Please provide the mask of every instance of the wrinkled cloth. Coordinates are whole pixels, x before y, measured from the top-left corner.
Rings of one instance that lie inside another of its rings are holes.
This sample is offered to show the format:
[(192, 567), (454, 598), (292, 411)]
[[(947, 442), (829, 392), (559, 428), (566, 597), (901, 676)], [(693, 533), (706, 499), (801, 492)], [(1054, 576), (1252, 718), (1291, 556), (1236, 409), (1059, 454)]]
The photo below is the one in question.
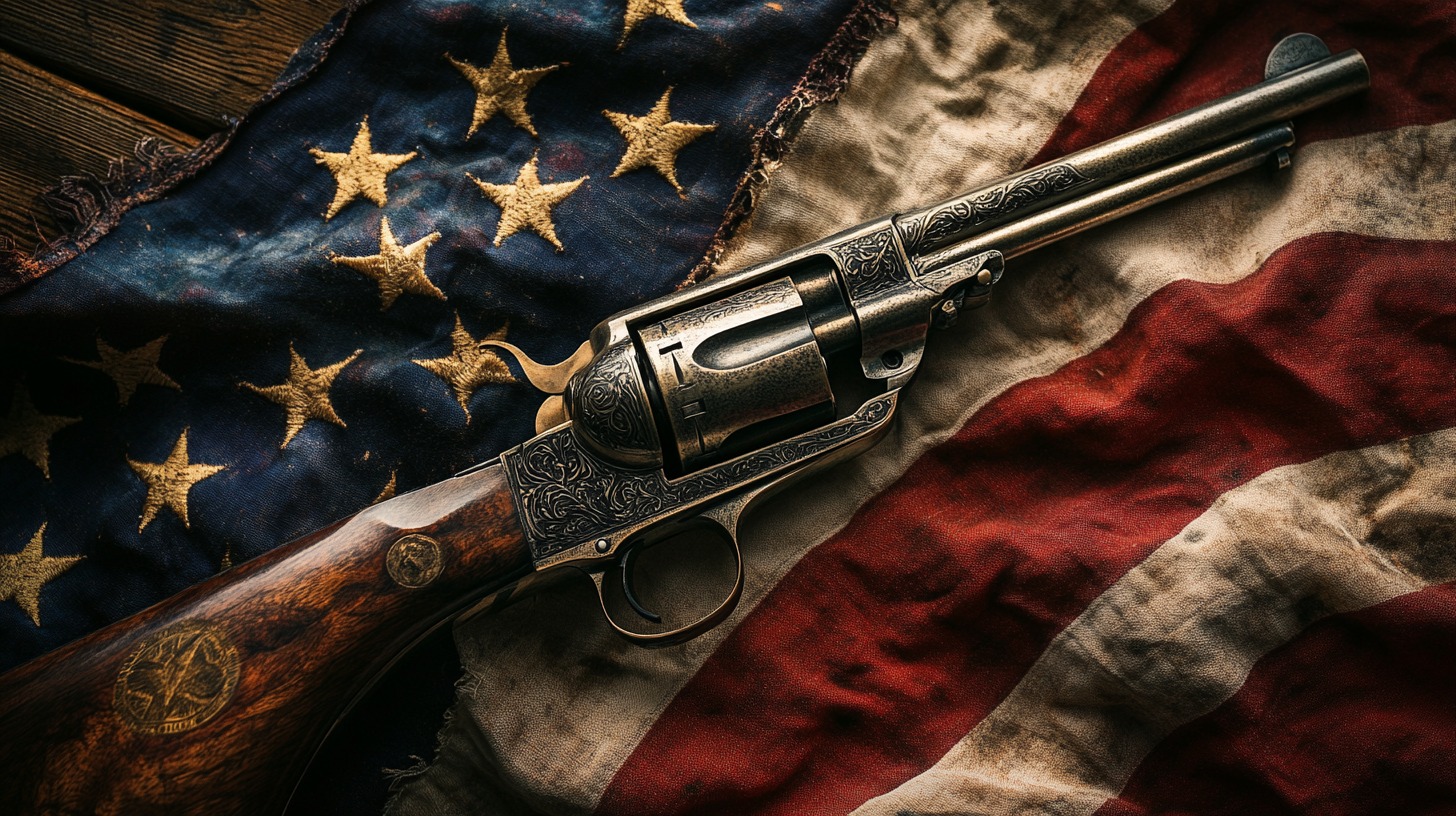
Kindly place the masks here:
[(1456, 629), (1450, 566), (1452, 366), (1456, 361), (1456, 218), (1456, 22), (1440, 4), (1234, 2), (940, 3), (898, 3), (899, 25), (870, 46), (838, 104), (814, 111), (718, 266), (731, 270), (878, 215), (923, 205), (1261, 80), (1266, 54), (1282, 36), (1304, 30), (1368, 56), (1372, 91), (1297, 120), (1298, 147), (1288, 174), (1250, 173), (1011, 262), (991, 305), (934, 338), (893, 433), (874, 450), (774, 499), (745, 530), (748, 587), (738, 613), (719, 629), (678, 648), (646, 653), (599, 627), (589, 587), (562, 587), (456, 629), (467, 674), (435, 759), (402, 787), (390, 813), (695, 813), (874, 814), (1420, 812), (1456, 797), (1449, 643)]

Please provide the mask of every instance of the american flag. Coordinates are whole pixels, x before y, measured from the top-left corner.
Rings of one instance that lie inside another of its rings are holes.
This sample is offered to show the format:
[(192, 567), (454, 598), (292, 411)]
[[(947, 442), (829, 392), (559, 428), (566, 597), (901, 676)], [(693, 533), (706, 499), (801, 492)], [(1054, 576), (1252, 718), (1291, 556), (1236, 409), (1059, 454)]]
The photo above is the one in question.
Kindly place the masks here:
[[(1236, 179), (1012, 262), (993, 304), (934, 339), (893, 436), (869, 453), (773, 501), (747, 529), (748, 594), (730, 622), (682, 648), (644, 652), (611, 636), (584, 587), (550, 590), (456, 629), (465, 676), (429, 760), (399, 775), (389, 813), (1355, 813), (1436, 811), (1456, 800), (1450, 639), (1456, 634), (1456, 367), (1456, 165), (1456, 13), (1436, 2), (899, 2), (893, 16), (873, 3), (593, 2), (565, 9), (544, 2), (458, 3), (376, 2), (326, 34), (327, 57), (306, 53), (278, 91), (186, 183), (121, 217), (104, 239), (37, 259), (52, 272), (1, 300), (12, 428), (47, 428), (44, 463), (28, 431), (0, 461), (7, 497), (0, 547), (63, 559), (34, 600), (0, 604), (9, 666), (395, 491), (428, 483), (526, 438), (537, 398), (500, 368), (468, 388), (418, 361), (449, 358), (458, 330), (474, 340), (499, 332), (544, 360), (564, 358), (597, 318), (715, 269), (731, 270), (882, 213), (913, 208), (1256, 82), (1272, 44), (1298, 30), (1367, 55), (1375, 84), (1366, 97), (1301, 119), (1292, 172)], [(627, 139), (610, 115), (646, 117), (662, 102), (673, 121), (708, 126), (668, 166), (623, 171)], [(541, 185), (570, 185), (548, 222), (508, 233), (503, 189), (533, 166)], [(502, 54), (529, 85), (521, 118), (505, 103), (484, 120), (470, 70), (487, 71)], [(334, 208), (347, 185), (323, 156), (348, 154), (367, 132), (365, 152), (393, 163), (377, 201), (372, 186)], [(298, 366), (333, 370), (329, 419), (274, 400)], [(423, 245), (425, 283), (390, 294), (362, 261)], [(152, 498), (146, 468), (171, 462), (185, 438), (184, 465), (214, 467), (175, 503)], [(107, 363), (159, 345), (148, 366)], [(379, 741), (417, 745), (380, 725)]]
[(1292, 174), (1235, 180), (1011, 263), (993, 304), (934, 341), (895, 436), (858, 460), (776, 502), (749, 532), (750, 588), (742, 613), (719, 630), (675, 653), (642, 653), (578, 630), (587, 595), (540, 598), (457, 632), (469, 675), (435, 764), (404, 789), (394, 812), (798, 813), (1387, 813), (1439, 811), (1456, 797), (1452, 755), (1453, 514), (1453, 244), (1456, 22), (1447, 4), (1177, 3), (897, 4), (899, 25), (871, 45), (836, 106), (814, 112), (720, 265), (731, 269), (883, 212), (907, 209), (1106, 138), (1259, 80), (1264, 55), (1282, 35), (1305, 30), (1368, 55), (1375, 85), (1363, 99), (1301, 119)]

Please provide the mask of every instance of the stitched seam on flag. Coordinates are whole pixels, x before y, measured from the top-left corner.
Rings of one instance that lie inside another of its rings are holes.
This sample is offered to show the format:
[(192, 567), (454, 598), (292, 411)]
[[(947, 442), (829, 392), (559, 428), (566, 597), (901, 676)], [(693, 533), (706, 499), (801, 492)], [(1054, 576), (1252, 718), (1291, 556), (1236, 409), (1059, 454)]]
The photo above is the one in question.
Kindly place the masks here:
[(0, 236), (0, 297), (49, 274), (105, 237), (133, 207), (162, 198), (178, 185), (209, 167), (231, 143), (241, 126), (282, 93), (307, 78), (322, 64), (356, 12), (370, 0), (349, 0), (332, 20), (298, 49), (278, 77), (243, 116), (235, 119), (224, 129), (207, 137), (189, 151), (177, 151), (154, 137), (142, 138), (135, 147), (134, 158), (112, 162), (104, 176), (88, 173), (61, 177), (55, 186), (38, 197), (65, 227), (62, 234), (30, 252), (20, 248), (12, 237)]
[(822, 104), (836, 100), (848, 83), (851, 73), (876, 36), (894, 27), (898, 21), (890, 0), (860, 0), (826, 45), (814, 58), (789, 95), (780, 102), (774, 114), (753, 140), (749, 168), (740, 179), (719, 227), (702, 259), (678, 288), (701, 281), (711, 274), (735, 233), (751, 213), (759, 191), (787, 152), (809, 113)]

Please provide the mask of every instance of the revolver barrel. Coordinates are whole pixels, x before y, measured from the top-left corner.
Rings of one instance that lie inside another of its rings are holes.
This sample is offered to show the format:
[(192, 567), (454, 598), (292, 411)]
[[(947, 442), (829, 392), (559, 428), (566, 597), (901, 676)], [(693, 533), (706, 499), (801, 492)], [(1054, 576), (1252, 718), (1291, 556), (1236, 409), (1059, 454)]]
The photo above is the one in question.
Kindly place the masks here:
[(917, 259), (922, 270), (940, 269), (990, 250), (998, 250), (1007, 258), (1018, 256), (1050, 243), (1192, 190), (1264, 164), (1280, 151), (1294, 144), (1293, 129), (1288, 123), (1258, 131), (1245, 137), (1035, 212), (1021, 219), (979, 233), (959, 243)]
[(1363, 57), (1355, 50), (1321, 58), (1284, 71), (1284, 60), (1307, 43), (1297, 35), (1280, 44), (1271, 58), (1263, 82), (1050, 162), (1011, 175), (946, 201), (896, 216), (895, 225), (908, 255), (917, 260), (971, 237), (1075, 196), (1080, 196), (1214, 148), (1362, 90), (1369, 86), (1369, 70)]

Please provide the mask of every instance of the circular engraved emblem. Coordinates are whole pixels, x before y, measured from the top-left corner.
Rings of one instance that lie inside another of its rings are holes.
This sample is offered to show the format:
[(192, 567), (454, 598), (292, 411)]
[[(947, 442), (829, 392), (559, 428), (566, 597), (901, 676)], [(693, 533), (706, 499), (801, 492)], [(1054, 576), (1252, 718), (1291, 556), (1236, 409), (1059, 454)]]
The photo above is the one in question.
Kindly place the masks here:
[(114, 690), (114, 706), (120, 718), (135, 730), (150, 734), (174, 734), (194, 728), (215, 716), (229, 701), (237, 685), (241, 663), (236, 649), (221, 628), (199, 620), (181, 621), (151, 634), (134, 649), (120, 670)]
[(386, 567), (389, 575), (399, 585), (408, 588), (420, 588), (426, 586), (438, 577), (444, 565), (439, 544), (432, 538), (418, 534), (411, 534), (400, 538), (390, 548), (386, 557)]

